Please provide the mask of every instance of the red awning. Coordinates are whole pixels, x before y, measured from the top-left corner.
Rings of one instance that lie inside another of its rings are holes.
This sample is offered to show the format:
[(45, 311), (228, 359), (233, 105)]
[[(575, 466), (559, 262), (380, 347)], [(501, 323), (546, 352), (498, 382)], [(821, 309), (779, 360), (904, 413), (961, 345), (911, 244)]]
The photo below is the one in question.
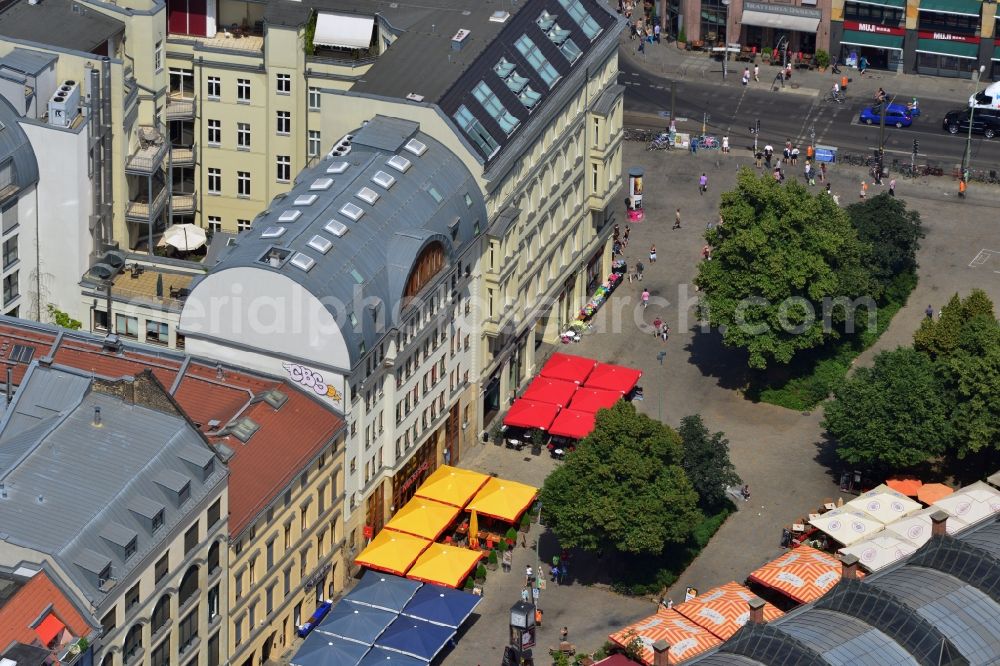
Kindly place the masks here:
[(612, 364), (598, 363), (584, 384), (585, 388), (597, 388), (627, 393), (635, 387), (642, 374), (639, 370)]
[(538, 428), (546, 431), (552, 423), (560, 409), (557, 405), (522, 399), (516, 399), (503, 420), (504, 425), (523, 428)]
[(556, 352), (552, 355), (539, 374), (545, 377), (574, 382), (582, 385), (598, 362), (584, 357)]
[(536, 377), (521, 398), (557, 405), (561, 407), (567, 407), (578, 388), (577, 383), (544, 377)]
[(57, 636), (65, 629), (65, 625), (52, 613), (49, 613), (35, 629), (36, 632), (40, 639), (42, 644), (48, 647)]
[(549, 434), (579, 440), (584, 438), (592, 432), (595, 426), (595, 414), (591, 412), (580, 411), (571, 409), (562, 409), (549, 428)]
[(581, 387), (574, 396), (569, 406), (571, 409), (593, 413), (595, 413), (600, 409), (613, 407), (623, 397), (623, 393), (619, 391), (613, 391), (602, 389)]

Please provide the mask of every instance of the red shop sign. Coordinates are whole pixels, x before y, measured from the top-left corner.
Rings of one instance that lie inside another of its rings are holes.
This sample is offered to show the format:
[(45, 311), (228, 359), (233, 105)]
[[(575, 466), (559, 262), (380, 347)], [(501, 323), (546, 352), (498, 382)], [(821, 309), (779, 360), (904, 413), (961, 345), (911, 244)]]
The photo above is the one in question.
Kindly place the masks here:
[(843, 21), (844, 29), (849, 30), (879, 34), (893, 35), (900, 36), (905, 36), (905, 29), (900, 27), (894, 27), (870, 23), (864, 23), (853, 21)]
[(405, 492), (418, 478), (421, 474), (429, 469), (429, 461), (424, 461), (410, 477), (405, 482), (401, 487), (400, 492)]
[(965, 36), (942, 32), (920, 31), (917, 36), (921, 39), (932, 39), (946, 41), (952, 41), (976, 44), (980, 43), (980, 38), (977, 36)]
[(365, 525), (363, 528), (363, 535), (365, 539), (371, 539), (373, 536), (374, 530), (372, 525)]

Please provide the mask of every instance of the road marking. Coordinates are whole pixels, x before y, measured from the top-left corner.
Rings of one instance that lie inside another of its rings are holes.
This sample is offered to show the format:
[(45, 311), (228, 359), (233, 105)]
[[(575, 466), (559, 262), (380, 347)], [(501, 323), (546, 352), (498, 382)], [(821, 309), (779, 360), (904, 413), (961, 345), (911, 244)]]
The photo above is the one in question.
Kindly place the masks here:
[[(982, 248), (972, 260), (969, 265), (970, 268), (974, 268), (981, 267), (994, 258), (1000, 258), (1000, 251), (996, 251)], [(995, 273), (1000, 273), (1000, 271), (994, 270)]]

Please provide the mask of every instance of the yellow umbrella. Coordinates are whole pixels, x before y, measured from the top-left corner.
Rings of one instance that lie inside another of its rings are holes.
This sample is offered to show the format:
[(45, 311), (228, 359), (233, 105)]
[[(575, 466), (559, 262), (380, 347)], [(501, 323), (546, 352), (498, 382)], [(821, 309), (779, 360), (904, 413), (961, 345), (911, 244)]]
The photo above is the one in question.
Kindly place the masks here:
[(390, 530), (382, 530), (356, 558), (356, 564), (377, 570), (402, 576), (432, 542), (429, 540)]
[(469, 543), (471, 549), (478, 549), (478, 518), (477, 513), (474, 509), (471, 513), (469, 528)]
[(509, 523), (515, 522), (534, 500), (537, 494), (537, 488), (512, 481), (495, 478), (490, 478), (469, 504), (468, 509)]
[(433, 544), (420, 556), (407, 573), (407, 577), (414, 580), (457, 588), (476, 567), (481, 557), (480, 553), (443, 544)]
[(402, 507), (385, 526), (386, 528), (424, 538), (435, 540), (452, 524), (461, 510), (457, 507), (448, 505), (419, 497), (415, 497)]
[(486, 482), (491, 477), (474, 471), (442, 465), (429, 476), (417, 490), (415, 495), (459, 507), (464, 507), (475, 494)]

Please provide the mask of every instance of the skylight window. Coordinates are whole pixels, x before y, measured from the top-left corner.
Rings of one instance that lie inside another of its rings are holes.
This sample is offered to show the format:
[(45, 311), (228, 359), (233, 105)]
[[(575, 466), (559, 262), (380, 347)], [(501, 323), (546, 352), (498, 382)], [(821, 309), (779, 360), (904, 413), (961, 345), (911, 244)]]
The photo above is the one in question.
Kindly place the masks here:
[(301, 216), (302, 212), (299, 210), (286, 210), (279, 216), (278, 220), (279, 222), (290, 223), (295, 221)]
[(515, 71), (505, 80), (505, 82), (509, 90), (515, 94), (519, 94), (529, 83), (529, 78), (522, 76)]
[(370, 205), (374, 205), (380, 196), (377, 192), (366, 186), (359, 189), (355, 196)]
[(380, 186), (387, 190), (393, 186), (396, 180), (393, 176), (383, 171), (379, 170), (372, 176), (371, 180)]
[(410, 139), (404, 146), (406, 150), (419, 157), (423, 155), (427, 150), (427, 146), (422, 142), (416, 139)]
[(319, 195), (313, 194), (309, 194), (305, 195), (300, 195), (295, 198), (293, 205), (298, 206), (309, 206), (313, 204), (317, 199)]
[(507, 78), (515, 69), (515, 65), (504, 58), (501, 58), (499, 62), (494, 67), (494, 72), (502, 79)]
[(332, 247), (332, 243), (329, 239), (317, 234), (312, 237), (308, 243), (309, 247), (314, 249), (323, 254), (326, 254)]
[(340, 209), (340, 213), (341, 213), (350, 219), (356, 222), (364, 215), (364, 210), (352, 203), (348, 202), (343, 205)]
[(499, 149), (499, 145), (496, 140), (492, 137), (482, 125), (472, 114), (465, 105), (461, 105), (453, 118), (463, 130), (471, 141), (477, 146), (484, 155), (488, 158), (492, 157)]
[(582, 54), (582, 52), (572, 39), (568, 39), (558, 48), (572, 65)]
[(474, 89), (473, 93), (476, 99), (497, 122), (506, 135), (510, 135), (519, 125), (520, 121), (508, 111), (492, 90), (484, 81), (480, 81)]
[(325, 226), (324, 229), (330, 233), (338, 237), (344, 236), (348, 231), (348, 227), (341, 222), (335, 219), (331, 219)]
[(572, 31), (560, 28), (557, 23), (552, 29), (547, 32), (547, 35), (552, 42), (558, 46), (562, 45), (569, 37)]
[(293, 256), (290, 262), (295, 267), (305, 272), (310, 271), (316, 263), (314, 259), (303, 253), (299, 252)]
[(406, 173), (412, 163), (404, 157), (398, 155), (394, 155), (385, 163), (401, 173)]
[(428, 194), (432, 197), (436, 203), (440, 203), (443, 199), (442, 195), (432, 186), (428, 186), (427, 189)]
[(322, 178), (318, 178), (314, 180), (310, 187), (310, 190), (317, 191), (323, 191), (327, 190), (331, 187), (334, 182), (332, 178), (324, 177)]
[(364, 280), (363, 276), (355, 269), (351, 269), (350, 273), (352, 277), (357, 284), (363, 284)]
[(261, 238), (270, 239), (277, 238), (281, 236), (285, 233), (286, 229), (285, 227), (271, 226), (265, 229), (261, 234)]
[(228, 429), (241, 442), (246, 443), (261, 426), (248, 417), (242, 417)]
[(326, 173), (331, 174), (341, 174), (345, 172), (349, 166), (347, 162), (340, 161), (334, 162), (329, 165), (326, 170)]
[(526, 35), (523, 35), (516, 40), (515, 45), (518, 50), (521, 54), (531, 65), (547, 85), (552, 88), (560, 77), (559, 73), (550, 63), (531, 38)]
[(536, 21), (536, 23), (543, 32), (549, 31), (556, 21), (557, 17), (544, 10)]
[(535, 107), (540, 100), (542, 95), (534, 90), (528, 85), (518, 96), (519, 101), (530, 111)]
[(591, 41), (603, 30), (599, 25), (587, 11), (579, 0), (559, 0), (560, 5), (567, 11), (574, 21)]

